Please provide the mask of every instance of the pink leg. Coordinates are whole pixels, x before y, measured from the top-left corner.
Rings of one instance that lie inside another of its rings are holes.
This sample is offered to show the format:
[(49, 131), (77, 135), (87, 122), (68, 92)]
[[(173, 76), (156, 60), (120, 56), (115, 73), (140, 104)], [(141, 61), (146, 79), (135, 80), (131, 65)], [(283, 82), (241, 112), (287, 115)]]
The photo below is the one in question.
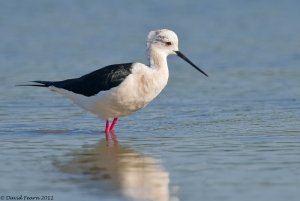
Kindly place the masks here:
[(109, 133), (110, 131), (110, 124), (108, 119), (106, 122), (106, 124), (105, 133)]
[(110, 127), (109, 131), (112, 131), (114, 128), (117, 122), (118, 118), (114, 118), (114, 119)]
[(105, 134), (106, 140), (108, 143), (110, 136), (109, 134), (110, 130), (110, 124), (108, 119), (106, 122)]

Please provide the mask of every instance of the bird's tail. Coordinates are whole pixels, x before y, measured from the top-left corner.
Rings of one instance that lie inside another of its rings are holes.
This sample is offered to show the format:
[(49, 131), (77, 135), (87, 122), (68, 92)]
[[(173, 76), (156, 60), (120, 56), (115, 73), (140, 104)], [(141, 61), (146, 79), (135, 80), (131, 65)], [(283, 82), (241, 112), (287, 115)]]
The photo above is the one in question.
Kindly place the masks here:
[(25, 84), (15, 85), (18, 86), (28, 86), (43, 87), (48, 87), (53, 85), (53, 82), (47, 81), (29, 81), (33, 83), (34, 84)]

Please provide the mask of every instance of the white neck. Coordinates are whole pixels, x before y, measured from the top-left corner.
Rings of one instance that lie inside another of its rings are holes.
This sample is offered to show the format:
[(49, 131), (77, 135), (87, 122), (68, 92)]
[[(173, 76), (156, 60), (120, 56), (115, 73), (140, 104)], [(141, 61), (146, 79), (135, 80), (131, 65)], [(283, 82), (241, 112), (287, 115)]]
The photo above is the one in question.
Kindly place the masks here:
[(167, 54), (161, 50), (155, 47), (151, 46), (148, 49), (148, 53), (149, 65), (152, 71), (148, 80), (152, 82), (151, 85), (155, 90), (152, 89), (154, 95), (157, 96), (166, 85), (168, 81), (169, 73), (167, 62)]
[(148, 52), (149, 66), (152, 68), (157, 70), (168, 69), (167, 61), (167, 57), (168, 55), (162, 51), (154, 47), (150, 46), (150, 48), (148, 48)]

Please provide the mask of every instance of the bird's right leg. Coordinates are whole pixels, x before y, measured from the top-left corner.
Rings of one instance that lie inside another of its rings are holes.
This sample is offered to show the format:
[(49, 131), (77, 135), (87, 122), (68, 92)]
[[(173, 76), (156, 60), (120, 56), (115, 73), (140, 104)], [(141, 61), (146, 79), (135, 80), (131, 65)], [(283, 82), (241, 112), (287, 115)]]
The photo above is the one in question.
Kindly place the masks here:
[(118, 118), (116, 118), (118, 117), (114, 118), (112, 123), (110, 127), (110, 131), (112, 131), (114, 128), (117, 122)]

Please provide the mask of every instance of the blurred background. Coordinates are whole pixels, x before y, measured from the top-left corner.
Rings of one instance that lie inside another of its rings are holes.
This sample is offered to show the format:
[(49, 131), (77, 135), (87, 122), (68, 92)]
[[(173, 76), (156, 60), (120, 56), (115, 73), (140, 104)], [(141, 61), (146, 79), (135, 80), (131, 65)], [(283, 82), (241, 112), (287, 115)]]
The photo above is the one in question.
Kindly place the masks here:
[[(295, 0), (282, 1), (278, 0), (250, 1), (243, 0), (139, 1), (111, 1), (47, 0), (43, 1), (33, 0), (21, 1), (0, 1), (0, 188), (0, 196), (19, 195), (39, 196), (46, 195), (54, 196), (54, 200), (206, 200), (298, 200), (300, 181), (300, 39), (300, 2)], [(62, 97), (45, 89), (14, 87), (31, 80), (59, 80), (80, 76), (107, 65), (116, 63), (137, 62), (148, 63), (145, 50), (148, 31), (166, 27), (178, 33), (180, 50), (208, 74), (208, 79), (177, 57), (169, 57), (170, 76), (168, 85), (159, 97), (143, 110), (121, 120), (116, 130), (119, 143), (107, 145), (103, 140), (104, 122), (78, 108)]]

